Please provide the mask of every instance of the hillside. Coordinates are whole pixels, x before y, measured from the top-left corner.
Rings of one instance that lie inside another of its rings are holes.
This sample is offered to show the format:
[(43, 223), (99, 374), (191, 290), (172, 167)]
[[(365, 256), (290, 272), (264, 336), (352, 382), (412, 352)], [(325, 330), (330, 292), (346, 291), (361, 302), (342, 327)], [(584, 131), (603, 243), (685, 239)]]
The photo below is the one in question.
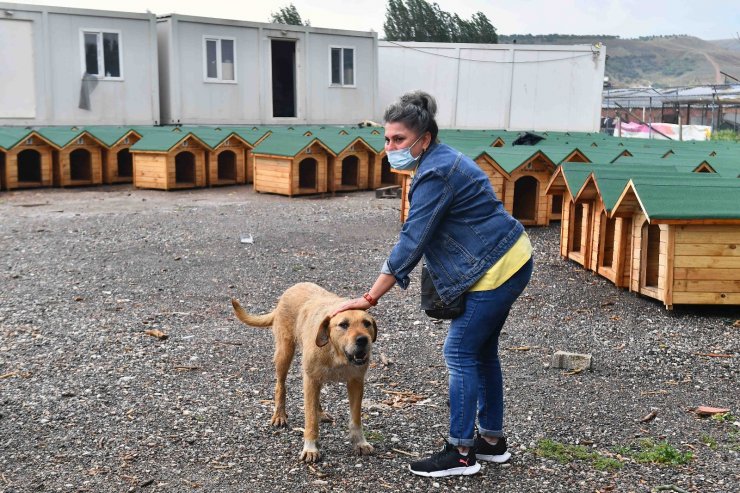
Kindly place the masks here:
[(518, 44), (587, 44), (602, 42), (607, 48), (606, 74), (614, 87), (647, 86), (660, 87), (682, 85), (725, 83), (725, 77), (718, 72), (722, 71), (740, 79), (740, 40), (724, 40), (708, 41), (685, 35), (653, 37), (644, 37), (636, 39), (623, 39), (613, 36), (599, 35), (587, 36), (565, 35), (499, 35), (499, 43), (512, 43), (515, 39)]

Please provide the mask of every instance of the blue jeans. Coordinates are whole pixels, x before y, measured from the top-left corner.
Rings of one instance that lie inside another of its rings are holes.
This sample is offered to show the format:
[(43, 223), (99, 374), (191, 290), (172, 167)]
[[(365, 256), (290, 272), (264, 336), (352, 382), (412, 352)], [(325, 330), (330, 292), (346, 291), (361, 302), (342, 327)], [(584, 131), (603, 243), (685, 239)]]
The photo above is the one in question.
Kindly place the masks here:
[(520, 295), (529, 281), (533, 270), (533, 262), (531, 258), (523, 267), (501, 286), (492, 290), (465, 293), (465, 313), (452, 321), (444, 346), (444, 355), (449, 374), (450, 418), (449, 441), (453, 445), (470, 447), (474, 445), (474, 427), (477, 414), (481, 436), (504, 437), (503, 426), (503, 381), (498, 352), (499, 336), (513, 303)]

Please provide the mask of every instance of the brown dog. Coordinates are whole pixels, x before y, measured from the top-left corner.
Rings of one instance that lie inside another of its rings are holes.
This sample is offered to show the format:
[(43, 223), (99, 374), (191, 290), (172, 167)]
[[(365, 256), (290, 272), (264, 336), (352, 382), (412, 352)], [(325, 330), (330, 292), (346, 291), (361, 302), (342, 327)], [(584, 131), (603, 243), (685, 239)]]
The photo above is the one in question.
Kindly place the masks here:
[(272, 326), (275, 342), (274, 360), (276, 369), (274, 412), (270, 422), (274, 426), (287, 426), (285, 381), (295, 352), (296, 344), (302, 346), (303, 387), (305, 420), (304, 433), (304, 446), (299, 458), (307, 462), (315, 462), (321, 457), (317, 445), (320, 421), (331, 421), (330, 417), (324, 413), (319, 401), (321, 388), (324, 383), (334, 381), (346, 382), (350, 406), (350, 436), (356, 455), (369, 455), (374, 449), (365, 439), (361, 424), (361, 405), (364, 388), (364, 378), (368, 366), (372, 345), (377, 336), (377, 326), (372, 316), (361, 310), (349, 310), (330, 316), (345, 300), (312, 283), (299, 283), (285, 291), (273, 312), (265, 315), (252, 315), (246, 312), (235, 299), (231, 299), (237, 318), (246, 324), (258, 327)]

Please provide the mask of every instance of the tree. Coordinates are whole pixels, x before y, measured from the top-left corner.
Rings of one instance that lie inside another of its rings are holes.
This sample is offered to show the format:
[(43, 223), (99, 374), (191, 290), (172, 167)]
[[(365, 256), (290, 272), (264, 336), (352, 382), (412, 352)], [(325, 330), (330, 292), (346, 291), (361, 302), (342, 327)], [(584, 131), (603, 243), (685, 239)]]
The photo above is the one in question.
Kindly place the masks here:
[(271, 13), (271, 22), (274, 23), (292, 25), (303, 25), (310, 26), (310, 20), (303, 21), (295, 6), (292, 4), (282, 8), (277, 12)]
[(495, 28), (485, 14), (477, 11), (470, 20), (461, 19), (458, 14), (452, 14), (442, 10), (437, 3), (430, 3), (425, 0), (388, 0), (384, 29), (387, 40), (396, 41), (456, 42), (469, 43), (498, 43), (498, 36)]

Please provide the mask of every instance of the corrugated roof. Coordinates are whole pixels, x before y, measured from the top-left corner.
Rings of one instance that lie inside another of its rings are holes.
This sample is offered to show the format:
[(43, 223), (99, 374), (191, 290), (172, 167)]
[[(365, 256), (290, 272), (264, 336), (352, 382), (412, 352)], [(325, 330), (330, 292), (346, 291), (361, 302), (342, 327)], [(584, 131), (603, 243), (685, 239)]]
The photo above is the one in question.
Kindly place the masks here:
[(28, 135), (33, 131), (29, 129), (20, 127), (0, 127), (0, 149), (9, 150), (23, 140)]

